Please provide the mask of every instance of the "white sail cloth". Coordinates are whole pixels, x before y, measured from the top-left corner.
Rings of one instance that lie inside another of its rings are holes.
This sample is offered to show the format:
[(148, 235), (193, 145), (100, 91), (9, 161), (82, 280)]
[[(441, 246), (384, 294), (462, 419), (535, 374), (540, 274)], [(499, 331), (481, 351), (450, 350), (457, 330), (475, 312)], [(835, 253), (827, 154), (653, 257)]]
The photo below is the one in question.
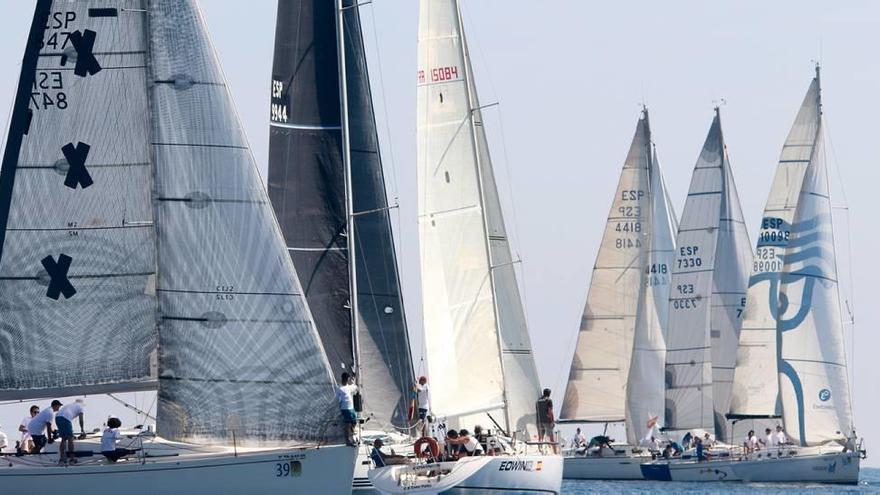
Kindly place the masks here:
[[(702, 429), (716, 434), (720, 440), (725, 440), (726, 428), (723, 416), (727, 411), (733, 372), (733, 357), (738, 341), (744, 297), (749, 244), (723, 138), (718, 109), (694, 171), (677, 238), (669, 311), (666, 371), (667, 383), (667, 428), (674, 430)], [(713, 384), (716, 379), (720, 383), (716, 390)]]
[[(457, 416), (504, 407), (508, 430), (533, 433), (534, 402), (541, 393), (515, 270), (490, 157), (457, 2), (453, 0), (423, 0), (420, 5), (418, 102), (419, 216), (425, 339), (432, 390), (432, 406), (439, 415)], [(473, 376), (480, 376), (480, 384), (473, 383)]]
[(779, 276), (783, 269), (783, 256), (791, 234), (791, 226), (800, 195), (804, 174), (813, 154), (819, 134), (820, 108), (819, 80), (815, 78), (810, 84), (794, 122), (783, 146), (762, 219), (753, 261), (741, 333), (730, 412), (731, 417), (760, 417), (777, 416), (781, 414), (779, 399), (779, 381), (774, 378), (777, 368), (777, 330), (775, 313)]

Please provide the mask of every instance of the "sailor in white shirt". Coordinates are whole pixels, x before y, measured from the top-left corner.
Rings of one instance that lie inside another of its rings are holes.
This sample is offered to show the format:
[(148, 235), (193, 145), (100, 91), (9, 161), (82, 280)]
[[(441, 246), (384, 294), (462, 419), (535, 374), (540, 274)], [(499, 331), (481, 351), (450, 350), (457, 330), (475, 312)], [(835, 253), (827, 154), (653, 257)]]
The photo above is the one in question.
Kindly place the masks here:
[(785, 445), (790, 443), (788, 439), (787, 435), (784, 431), (783, 427), (780, 425), (776, 425), (776, 444), (782, 446), (780, 445)]
[(50, 407), (41, 411), (31, 419), (28, 425), (28, 431), (34, 443), (34, 447), (30, 453), (39, 453), (46, 444), (54, 442), (52, 435), (53, 430), (52, 425), (56, 412), (61, 408), (62, 404), (59, 400), (53, 400)]
[[(8, 445), (8, 437), (1, 429), (0, 431), (0, 452), (2, 452)], [(2, 428), (2, 425), (0, 425), (0, 428)]]
[(336, 398), (339, 404), (344, 426), (346, 437), (346, 443), (349, 445), (356, 445), (354, 434), (355, 427), (357, 423), (357, 414), (354, 408), (354, 402), (353, 395), (358, 391), (358, 387), (353, 382), (353, 378), (349, 374), (344, 372), (341, 377), (340, 385), (336, 388)]
[(587, 441), (580, 428), (577, 428), (574, 436), (572, 440), (571, 446), (576, 449), (586, 445)]
[(22, 452), (30, 452), (33, 447), (33, 442), (30, 434), (28, 431), (28, 425), (32, 418), (39, 413), (39, 407), (36, 405), (32, 405), (29, 410), (29, 415), (22, 419), (18, 429), (21, 433), (21, 437), (19, 443), (19, 447)]
[(84, 422), (83, 416), (84, 404), (83, 399), (76, 399), (76, 401), (63, 406), (57, 413), (55, 420), (61, 441), (59, 448), (60, 460), (63, 463), (69, 461), (75, 463), (77, 459), (73, 456), (74, 450), (74, 444), (73, 423), (74, 419), (78, 418), (81, 432), (81, 437), (85, 439)]
[(765, 428), (765, 439), (761, 442), (768, 448), (777, 446), (777, 439), (775, 435), (770, 428)]
[(107, 421), (107, 426), (103, 431), (101, 439), (101, 453), (111, 462), (116, 462), (121, 458), (135, 453), (135, 451), (123, 448), (117, 448), (116, 443), (120, 438), (119, 428), (121, 427), (121, 422), (118, 418), (110, 417)]
[(430, 410), (429, 387), (427, 383), (427, 378), (424, 376), (420, 376), (417, 383), (414, 388), (414, 390), (417, 394), (418, 412), (418, 416), (419, 420), (422, 424), (422, 436), (427, 436), (427, 416)]

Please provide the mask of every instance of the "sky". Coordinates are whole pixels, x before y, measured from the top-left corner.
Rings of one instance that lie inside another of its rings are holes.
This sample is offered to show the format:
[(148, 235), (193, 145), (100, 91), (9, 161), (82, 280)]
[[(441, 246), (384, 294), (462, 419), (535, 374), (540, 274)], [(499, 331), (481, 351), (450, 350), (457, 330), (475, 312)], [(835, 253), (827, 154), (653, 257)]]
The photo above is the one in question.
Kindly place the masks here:
[[(874, 393), (880, 368), (871, 362), (880, 341), (871, 328), (880, 318), (880, 306), (873, 301), (880, 272), (871, 257), (880, 244), (880, 233), (871, 220), (880, 164), (876, 142), (880, 64), (875, 52), (880, 43), (880, 3), (866, 1), (762, 0), (584, 2), (580, 0), (462, 0), (463, 17), (474, 63), (477, 88), (482, 104), (499, 103), (483, 112), (513, 248), (523, 261), (520, 275), (540, 378), (560, 402), (594, 260), (621, 168), (643, 103), (650, 108), (653, 135), (675, 209), (680, 216), (694, 164), (712, 119), (714, 106), (720, 103), (724, 133), (749, 232), (753, 243), (781, 147), (814, 72), (815, 61), (822, 61), (823, 94), (834, 202), (841, 286), (856, 323), (846, 330), (857, 431), (869, 441), (880, 438), (880, 424), (870, 422), (880, 407), (880, 394)], [(395, 225), (407, 316), (416, 349), (420, 348), (420, 299), (416, 211), (415, 128), (416, 52), (418, 3), (413, 0), (374, 0), (361, 10), (389, 194), (397, 204)], [(276, 4), (270, 0), (239, 2), (204, 0), (201, 6), (258, 163), (265, 178), (268, 144), (269, 93)], [(8, 2), (0, 19), (0, 59), (8, 70), (0, 76), (0, 114), (8, 116), (33, 7), (25, 2)], [(91, 398), (89, 424), (99, 425), (108, 412), (123, 413), (120, 405), (99, 397)], [(0, 406), (0, 422), (7, 432), (15, 428), (25, 409), (24, 405)], [(152, 396), (129, 397), (149, 407)], [(868, 458), (867, 465), (880, 466), (880, 457)]]

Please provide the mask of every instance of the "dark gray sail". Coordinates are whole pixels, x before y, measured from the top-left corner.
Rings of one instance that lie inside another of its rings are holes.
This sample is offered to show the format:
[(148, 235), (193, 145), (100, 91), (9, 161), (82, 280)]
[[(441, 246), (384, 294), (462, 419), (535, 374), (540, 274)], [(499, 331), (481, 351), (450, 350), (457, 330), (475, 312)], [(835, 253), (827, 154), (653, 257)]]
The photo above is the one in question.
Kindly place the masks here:
[(272, 86), (269, 178), (269, 193), (331, 364), (337, 372), (354, 362), (353, 332), (349, 302), (351, 287), (348, 262), (355, 260), (358, 319), (359, 380), (365, 391), (365, 411), (374, 415), (381, 422), (405, 425), (406, 398), (413, 374), (380, 153), (358, 11), (352, 0), (343, 1), (347, 9), (344, 14), (345, 64), (349, 124), (347, 133), (351, 156), (352, 204), (354, 215), (354, 254), (350, 257), (347, 249), (345, 179), (339, 58), (335, 2), (326, 0), (279, 1)]

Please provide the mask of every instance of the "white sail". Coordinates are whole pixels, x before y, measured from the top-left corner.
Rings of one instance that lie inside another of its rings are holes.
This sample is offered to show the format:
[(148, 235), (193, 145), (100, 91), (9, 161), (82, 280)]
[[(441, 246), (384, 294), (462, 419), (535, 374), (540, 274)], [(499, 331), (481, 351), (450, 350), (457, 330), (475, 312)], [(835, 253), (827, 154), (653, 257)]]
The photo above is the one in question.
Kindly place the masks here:
[(633, 338), (642, 277), (643, 253), (647, 227), (646, 214), (651, 204), (648, 172), (651, 149), (647, 117), (643, 116), (639, 122), (621, 173), (593, 270), (592, 277), (560, 415), (561, 419), (566, 421), (597, 422), (622, 421), (625, 417), (626, 387), (633, 347)]
[(779, 382), (776, 378), (777, 362), (777, 331), (775, 314), (779, 277), (783, 267), (783, 255), (791, 234), (790, 228), (798, 200), (805, 171), (811, 159), (818, 136), (820, 116), (820, 87), (818, 75), (810, 85), (783, 147), (762, 219), (753, 261), (741, 333), (730, 412), (730, 417), (768, 417), (780, 415)]
[(844, 347), (832, 222), (832, 211), (820, 124), (816, 144), (804, 176), (801, 191), (784, 256), (784, 266), (780, 277), (778, 327), (780, 335), (779, 384), (784, 423), (789, 436), (802, 445), (817, 445), (833, 439), (843, 439), (852, 433), (853, 425)]
[(729, 411), (733, 381), (743, 313), (746, 305), (746, 290), (752, 255), (751, 246), (728, 156), (725, 148), (724, 165), (724, 191), (722, 197), (713, 281), (712, 303), (710, 325), (710, 338), (712, 350), (712, 383), (715, 433), (718, 440), (733, 443), (732, 428), (726, 417)]
[[(669, 311), (666, 370), (667, 388), (666, 427), (673, 430), (698, 429), (714, 432), (723, 440), (726, 432), (723, 427), (733, 370), (732, 357), (738, 341), (746, 278), (748, 241), (725, 147), (718, 109), (695, 169), (678, 232)], [(715, 379), (720, 382), (717, 392), (712, 389)]]
[(654, 149), (649, 169), (650, 181), (650, 207), (647, 213), (648, 235), (646, 239), (644, 259), (640, 266), (643, 271), (642, 283), (633, 342), (632, 361), (630, 366), (626, 392), (626, 431), (628, 444), (637, 445), (649, 423), (655, 417), (659, 426), (665, 424), (665, 384), (664, 375), (668, 313), (668, 304), (676, 235), (678, 224), (666, 187), (661, 168)]
[(431, 389), (431, 403), (435, 413), (441, 416), (455, 416), (502, 408), (505, 400), (504, 377), (500, 349), (487, 235), (482, 199), (483, 195), (468, 84), (465, 78), (464, 46), (457, 2), (453, 0), (421, 0), (420, 5), (417, 106), (418, 213), (425, 344)]
[(483, 198), (488, 234), (491, 269), (494, 285), (504, 379), (507, 401), (507, 415), (511, 423), (509, 427), (512, 431), (527, 432), (527, 438), (535, 434), (536, 415), (535, 402), (542, 392), (531, 345), (527, 321), (517, 280), (516, 267), (521, 261), (512, 257), (510, 242), (507, 233), (486, 137), (470, 59), (465, 42), (465, 56), (476, 140), (479, 157), (479, 167), (483, 189)]

